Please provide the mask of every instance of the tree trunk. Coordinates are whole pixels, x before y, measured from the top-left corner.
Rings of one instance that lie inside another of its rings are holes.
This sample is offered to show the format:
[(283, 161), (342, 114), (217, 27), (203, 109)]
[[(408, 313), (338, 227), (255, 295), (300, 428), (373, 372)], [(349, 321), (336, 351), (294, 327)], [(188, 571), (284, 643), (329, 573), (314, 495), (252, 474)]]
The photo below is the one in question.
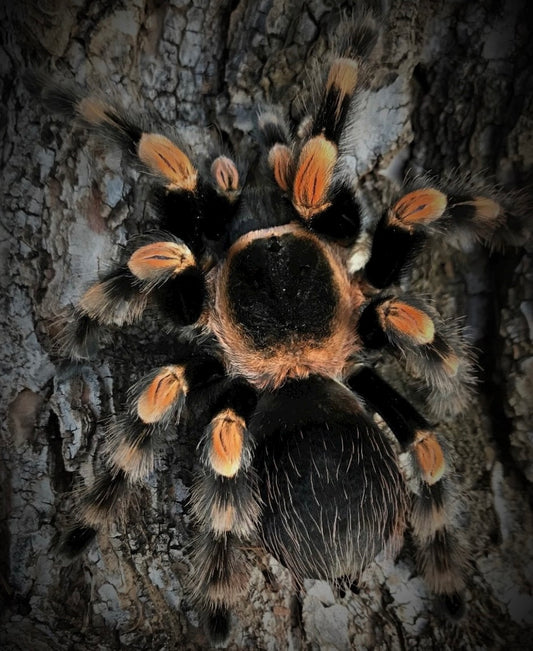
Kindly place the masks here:
[[(165, 363), (165, 340), (155, 324), (118, 333), (90, 364), (74, 367), (59, 359), (52, 344), (60, 314), (117, 255), (120, 244), (148, 227), (145, 184), (121, 157), (45, 111), (25, 91), (19, 72), (36, 66), (57, 78), (110, 91), (122, 105), (153, 113), (200, 153), (218, 139), (251, 158), (254, 113), (261, 102), (283, 100), (294, 118), (303, 116), (301, 86), (313, 87), (312, 63), (325, 60), (335, 16), (355, 3), (324, 0), (174, 0), (134, 0), (129, 3), (79, 0), (29, 1), (1, 9), (2, 236), (0, 246), (2, 297), (2, 461), (1, 472), (0, 641), (5, 649), (185, 649), (210, 648), (185, 589), (191, 569), (187, 550), (193, 531), (186, 505), (194, 473), (194, 441), (171, 440), (128, 523), (118, 523), (99, 535), (89, 552), (67, 563), (57, 545), (76, 505), (72, 490), (80, 478), (90, 483), (106, 417), (121, 410), (127, 388), (150, 368)], [(533, 312), (531, 244), (491, 254), (480, 246), (462, 256), (448, 246), (432, 247), (420, 257), (409, 285), (431, 296), (444, 316), (463, 315), (479, 355), (479, 392), (464, 417), (439, 424), (453, 450), (457, 483), (465, 496), (464, 531), (472, 552), (464, 618), (454, 622), (443, 617), (417, 572), (409, 543), (397, 559), (380, 558), (365, 572), (358, 594), (336, 595), (325, 582), (310, 581), (298, 592), (287, 571), (258, 548), (246, 551), (255, 561), (249, 591), (234, 614), (228, 648), (275, 649), (529, 648), (533, 626), (533, 527), (531, 508), (533, 473), (532, 394), (533, 376)], [(355, 121), (360, 127), (355, 164), (379, 217), (400, 177), (409, 170), (440, 175), (459, 166), (516, 191), (530, 183), (533, 160), (533, 35), (528, 1), (392, 0), (384, 15), (372, 96)], [(395, 365), (383, 364), (389, 377), (403, 381)]]

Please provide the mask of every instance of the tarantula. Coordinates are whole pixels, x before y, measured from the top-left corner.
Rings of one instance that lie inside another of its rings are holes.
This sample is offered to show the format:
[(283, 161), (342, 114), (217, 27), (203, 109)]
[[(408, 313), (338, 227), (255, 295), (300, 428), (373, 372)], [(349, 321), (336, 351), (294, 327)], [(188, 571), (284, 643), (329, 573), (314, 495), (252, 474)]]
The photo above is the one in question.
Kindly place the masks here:
[(151, 308), (168, 331), (168, 364), (147, 374), (130, 389), (127, 410), (110, 426), (105, 443), (105, 465), (82, 496), (77, 523), (64, 539), (69, 554), (83, 549), (101, 526), (122, 511), (133, 488), (154, 470), (156, 443), (168, 429), (187, 431), (197, 438), (199, 471), (189, 503), (198, 528), (191, 560), (195, 569), (194, 594), (204, 611), (211, 636), (218, 641), (228, 636), (230, 607), (246, 585), (246, 560), (239, 543), (256, 539), (301, 581), (306, 578), (355, 580), (381, 550), (398, 544), (408, 522), (418, 549), (419, 569), (434, 592), (443, 596), (451, 609), (460, 609), (467, 555), (455, 529), (456, 503), (443, 444), (430, 421), (365, 363), (368, 349), (393, 353), (424, 388), (430, 417), (456, 413), (465, 407), (473, 383), (472, 358), (457, 325), (446, 321), (420, 297), (402, 294), (396, 285), (427, 238), (440, 233), (462, 245), (477, 239), (490, 243), (511, 238), (510, 211), (500, 197), (469, 184), (413, 182), (379, 218), (367, 258), (362, 264), (358, 246), (366, 211), (342, 159), (354, 145), (349, 123), (369, 69), (364, 61), (377, 39), (373, 22), (367, 18), (351, 29), (333, 59), (315, 114), (295, 136), (277, 109), (264, 109), (257, 119), (264, 153), (256, 174), (246, 178), (230, 156), (219, 155), (202, 168), (183, 144), (148, 130), (129, 114), (100, 99), (32, 77), (31, 85), (50, 109), (80, 120), (83, 125), (119, 145), (135, 164), (156, 178), (151, 200), (162, 229), (131, 241), (123, 261), (84, 293), (64, 334), (64, 350), (73, 360), (90, 357), (102, 328), (136, 323)]

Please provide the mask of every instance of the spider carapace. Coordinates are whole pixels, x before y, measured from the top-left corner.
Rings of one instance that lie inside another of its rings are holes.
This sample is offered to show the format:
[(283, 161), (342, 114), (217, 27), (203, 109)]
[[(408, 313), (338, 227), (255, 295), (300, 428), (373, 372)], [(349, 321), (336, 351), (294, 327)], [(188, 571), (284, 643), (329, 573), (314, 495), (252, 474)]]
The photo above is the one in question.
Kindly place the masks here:
[[(491, 244), (513, 240), (516, 219), (504, 197), (470, 182), (412, 182), (373, 223), (373, 238), (365, 259), (359, 251), (363, 223), (373, 222), (342, 157), (357, 148), (357, 135), (351, 132), (351, 118), (358, 109), (359, 92), (369, 81), (367, 58), (377, 38), (374, 22), (368, 17), (347, 30), (331, 63), (316, 110), (295, 136), (276, 108), (265, 108), (257, 118), (263, 154), (253, 175), (240, 169), (229, 155), (220, 154), (205, 162), (195, 161), (183, 142), (152, 132), (129, 114), (100, 99), (54, 85), (35, 75), (29, 82), (49, 108), (67, 115), (121, 147), (136, 165), (156, 179), (150, 199), (162, 229), (130, 241), (124, 260), (84, 293), (63, 336), (63, 351), (73, 359), (89, 358), (102, 329), (139, 322), (149, 308), (169, 331), (169, 363), (150, 372), (130, 389), (127, 407), (108, 429), (104, 445), (105, 462), (81, 497), (77, 522), (64, 540), (70, 554), (83, 549), (102, 525), (124, 511), (133, 488), (154, 471), (156, 445), (163, 433), (188, 431), (197, 438), (198, 472), (189, 502), (198, 531), (192, 547), (193, 591), (215, 641), (227, 637), (231, 607), (246, 587), (248, 561), (242, 542), (257, 541), (289, 568), (299, 585), (306, 578), (355, 580), (382, 549), (397, 547), (408, 524), (417, 548), (419, 569), (431, 588), (453, 608), (460, 609), (466, 556), (455, 526), (457, 505), (443, 443), (429, 420), (458, 413), (466, 406), (473, 381), (471, 356), (457, 323), (444, 320), (424, 299), (400, 292), (398, 282), (428, 237), (436, 235), (466, 246), (475, 239)], [(367, 361), (375, 350), (396, 355), (426, 397), (427, 419), (381, 377)]]

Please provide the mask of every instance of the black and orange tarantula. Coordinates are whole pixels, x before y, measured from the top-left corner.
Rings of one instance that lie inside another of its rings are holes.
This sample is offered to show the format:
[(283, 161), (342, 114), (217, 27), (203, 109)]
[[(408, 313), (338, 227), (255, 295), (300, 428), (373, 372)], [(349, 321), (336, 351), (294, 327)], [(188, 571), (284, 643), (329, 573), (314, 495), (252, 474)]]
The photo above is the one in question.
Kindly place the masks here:
[(256, 540), (290, 570), (299, 584), (306, 578), (355, 580), (380, 551), (400, 543), (408, 522), (418, 549), (419, 568), (431, 588), (453, 609), (460, 609), (467, 556), (455, 530), (456, 503), (443, 444), (430, 421), (366, 364), (366, 351), (381, 349), (398, 357), (424, 388), (429, 418), (456, 413), (466, 406), (473, 382), (472, 358), (456, 324), (445, 321), (421, 298), (400, 293), (396, 285), (427, 238), (443, 234), (462, 245), (477, 239), (490, 244), (512, 238), (512, 215), (504, 199), (472, 184), (414, 182), (384, 213), (375, 228), (371, 247), (363, 263), (359, 243), (366, 211), (342, 158), (355, 145), (349, 131), (359, 92), (368, 78), (366, 58), (376, 39), (371, 19), (352, 28), (330, 65), (324, 91), (313, 117), (294, 136), (277, 109), (264, 109), (257, 119), (264, 152), (256, 173), (245, 176), (229, 156), (218, 155), (203, 169), (180, 143), (148, 130), (126, 113), (101, 100), (33, 78), (32, 85), (49, 108), (78, 119), (82, 124), (119, 145), (141, 169), (157, 178), (151, 198), (162, 228), (132, 242), (123, 261), (84, 293), (64, 334), (65, 351), (73, 359), (89, 358), (102, 327), (132, 325), (152, 307), (168, 330), (168, 365), (152, 370), (130, 389), (128, 407), (107, 431), (105, 468), (82, 496), (77, 523), (65, 538), (65, 549), (73, 554), (84, 547), (102, 525), (122, 510), (135, 486), (154, 471), (156, 443), (168, 429), (197, 436), (199, 470), (189, 503), (198, 528), (193, 551), (194, 594), (205, 613), (211, 636), (218, 641), (228, 634), (230, 608), (246, 585), (246, 561), (241, 541)]

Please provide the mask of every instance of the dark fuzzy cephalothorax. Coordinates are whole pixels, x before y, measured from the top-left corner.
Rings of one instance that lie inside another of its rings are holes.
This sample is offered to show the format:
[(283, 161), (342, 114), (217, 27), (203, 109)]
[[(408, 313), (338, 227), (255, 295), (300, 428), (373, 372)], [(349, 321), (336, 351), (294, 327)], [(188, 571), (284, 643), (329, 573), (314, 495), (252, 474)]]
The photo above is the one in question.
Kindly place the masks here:
[[(183, 144), (151, 131), (127, 113), (98, 98), (60, 87), (35, 74), (28, 84), (49, 109), (67, 115), (124, 150), (135, 164), (156, 179), (150, 198), (163, 230), (131, 241), (118, 265), (83, 294), (61, 339), (65, 354), (76, 361), (90, 356), (103, 329), (140, 322), (147, 310), (155, 311), (168, 338), (168, 362), (133, 384), (124, 413), (109, 427), (102, 467), (81, 497), (77, 520), (65, 539), (64, 549), (72, 555), (87, 545), (102, 524), (122, 514), (135, 487), (154, 471), (156, 451), (168, 431), (184, 428), (197, 438), (197, 477), (191, 493), (191, 510), (198, 531), (191, 557), (195, 570), (193, 591), (215, 641), (228, 635), (230, 608), (247, 585), (248, 560), (240, 547), (247, 541), (258, 542), (290, 569), (299, 585), (307, 576), (352, 584), (381, 550), (396, 548), (408, 523), (418, 550), (419, 569), (433, 590), (460, 612), (466, 558), (456, 527), (457, 507), (445, 445), (430, 420), (464, 410), (473, 385), (472, 358), (458, 325), (443, 320), (422, 298), (401, 293), (396, 285), (428, 237), (442, 235), (464, 247), (476, 239), (495, 246), (515, 239), (520, 225), (503, 197), (473, 183), (443, 187), (431, 182), (412, 183), (377, 220), (367, 264), (355, 272), (350, 261), (359, 241), (363, 210), (353, 179), (348, 178), (340, 154), (351, 144), (350, 117), (357, 108), (357, 95), (369, 69), (361, 57), (369, 55), (376, 38), (375, 23), (368, 16), (355, 26), (332, 58), (323, 93), (308, 127), (296, 138), (277, 108), (264, 109), (257, 120), (264, 150), (261, 170), (250, 182), (230, 157), (221, 154), (208, 161), (196, 161)], [(364, 362), (369, 349), (395, 354), (425, 390), (428, 416), (424, 416)]]

